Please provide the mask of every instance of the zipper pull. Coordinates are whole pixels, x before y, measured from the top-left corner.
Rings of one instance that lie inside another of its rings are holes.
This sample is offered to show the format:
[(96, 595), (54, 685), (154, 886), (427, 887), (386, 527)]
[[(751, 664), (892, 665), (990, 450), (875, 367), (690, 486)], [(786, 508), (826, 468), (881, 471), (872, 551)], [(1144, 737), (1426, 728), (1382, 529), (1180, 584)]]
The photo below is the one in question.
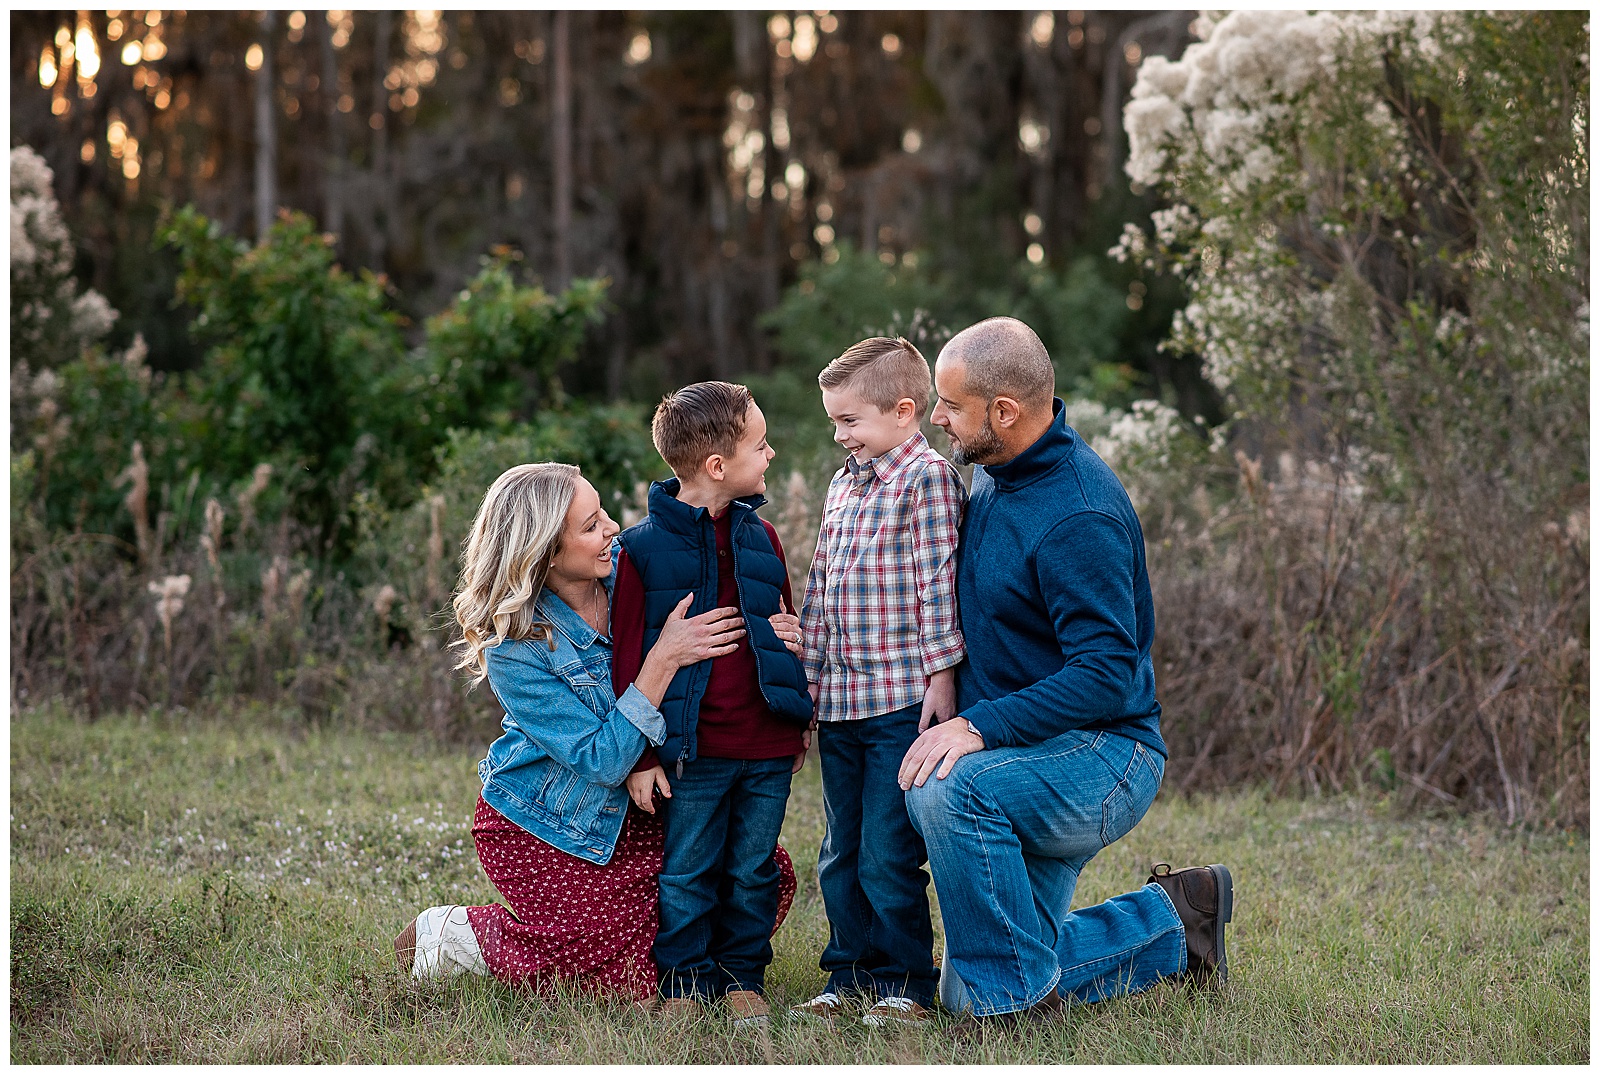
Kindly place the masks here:
[(684, 764), (682, 757), (681, 757), (676, 761), (675, 774), (675, 778), (681, 778)]

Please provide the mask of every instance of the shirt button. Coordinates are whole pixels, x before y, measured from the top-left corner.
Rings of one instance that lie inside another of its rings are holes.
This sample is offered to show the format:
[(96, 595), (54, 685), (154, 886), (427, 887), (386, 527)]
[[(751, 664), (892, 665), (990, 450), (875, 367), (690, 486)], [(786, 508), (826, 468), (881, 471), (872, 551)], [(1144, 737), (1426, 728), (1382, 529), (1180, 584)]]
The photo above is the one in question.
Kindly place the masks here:
[(721, 550), (719, 550), (718, 555), (721, 556), (726, 556), (726, 552)]

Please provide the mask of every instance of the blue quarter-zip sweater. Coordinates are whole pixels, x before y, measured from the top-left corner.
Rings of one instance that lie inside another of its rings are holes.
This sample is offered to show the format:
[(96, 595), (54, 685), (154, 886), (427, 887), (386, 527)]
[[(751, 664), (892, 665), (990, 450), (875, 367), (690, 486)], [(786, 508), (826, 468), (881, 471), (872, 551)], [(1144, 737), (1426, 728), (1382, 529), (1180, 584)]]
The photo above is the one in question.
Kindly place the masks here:
[(980, 732), (987, 747), (1034, 745), (1073, 729), (1105, 730), (1128, 736), (1165, 755), (1151, 657), (1154, 617), (1141, 524), (1122, 485), (1107, 464), (1066, 424), (1060, 398), (1054, 401), (1054, 422), (1040, 439), (1009, 463), (974, 468), (971, 495), (961, 530), (957, 582), (960, 619), (969, 657), (957, 670), (959, 712)]

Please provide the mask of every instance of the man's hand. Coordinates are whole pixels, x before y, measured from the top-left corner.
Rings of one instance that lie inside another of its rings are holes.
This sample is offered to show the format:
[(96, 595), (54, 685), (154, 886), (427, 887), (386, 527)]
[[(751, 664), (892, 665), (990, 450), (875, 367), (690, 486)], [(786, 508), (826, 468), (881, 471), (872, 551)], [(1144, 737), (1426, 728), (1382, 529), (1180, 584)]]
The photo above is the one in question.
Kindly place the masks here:
[(796, 754), (790, 775), (798, 774), (804, 766), (812, 739), (812, 732), (815, 726), (815, 720), (802, 734), (802, 749)]
[(918, 727), (919, 733), (927, 730), (931, 725), (941, 723), (951, 718), (956, 712), (955, 670), (951, 668), (936, 673), (929, 677)]
[(651, 769), (631, 774), (626, 781), (626, 788), (631, 799), (639, 808), (647, 813), (654, 814), (653, 793), (658, 787), (664, 798), (671, 798), (670, 785), (662, 767), (658, 765)]
[(923, 786), (931, 773), (938, 767), (937, 777), (942, 780), (948, 775), (956, 761), (962, 756), (985, 749), (983, 741), (964, 718), (957, 717), (947, 720), (924, 731), (909, 749), (899, 770), (898, 782), (902, 790), (909, 790), (912, 785)]

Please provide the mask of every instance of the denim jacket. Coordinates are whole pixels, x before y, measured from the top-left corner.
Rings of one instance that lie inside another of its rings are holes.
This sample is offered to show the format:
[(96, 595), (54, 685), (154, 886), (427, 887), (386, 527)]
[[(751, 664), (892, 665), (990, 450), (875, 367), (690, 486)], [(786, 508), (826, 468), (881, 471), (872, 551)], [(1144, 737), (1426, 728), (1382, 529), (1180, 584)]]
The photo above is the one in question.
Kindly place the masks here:
[(610, 684), (611, 643), (547, 588), (536, 603), (541, 618), (554, 626), (555, 649), (540, 639), (507, 640), (486, 653), (488, 681), (505, 712), (502, 736), (493, 742), (478, 768), (485, 801), (517, 825), (556, 848), (598, 865), (605, 865), (612, 855), (630, 800), (623, 783), (647, 745), (660, 745), (667, 731), (661, 714), (633, 684), (617, 699)]

